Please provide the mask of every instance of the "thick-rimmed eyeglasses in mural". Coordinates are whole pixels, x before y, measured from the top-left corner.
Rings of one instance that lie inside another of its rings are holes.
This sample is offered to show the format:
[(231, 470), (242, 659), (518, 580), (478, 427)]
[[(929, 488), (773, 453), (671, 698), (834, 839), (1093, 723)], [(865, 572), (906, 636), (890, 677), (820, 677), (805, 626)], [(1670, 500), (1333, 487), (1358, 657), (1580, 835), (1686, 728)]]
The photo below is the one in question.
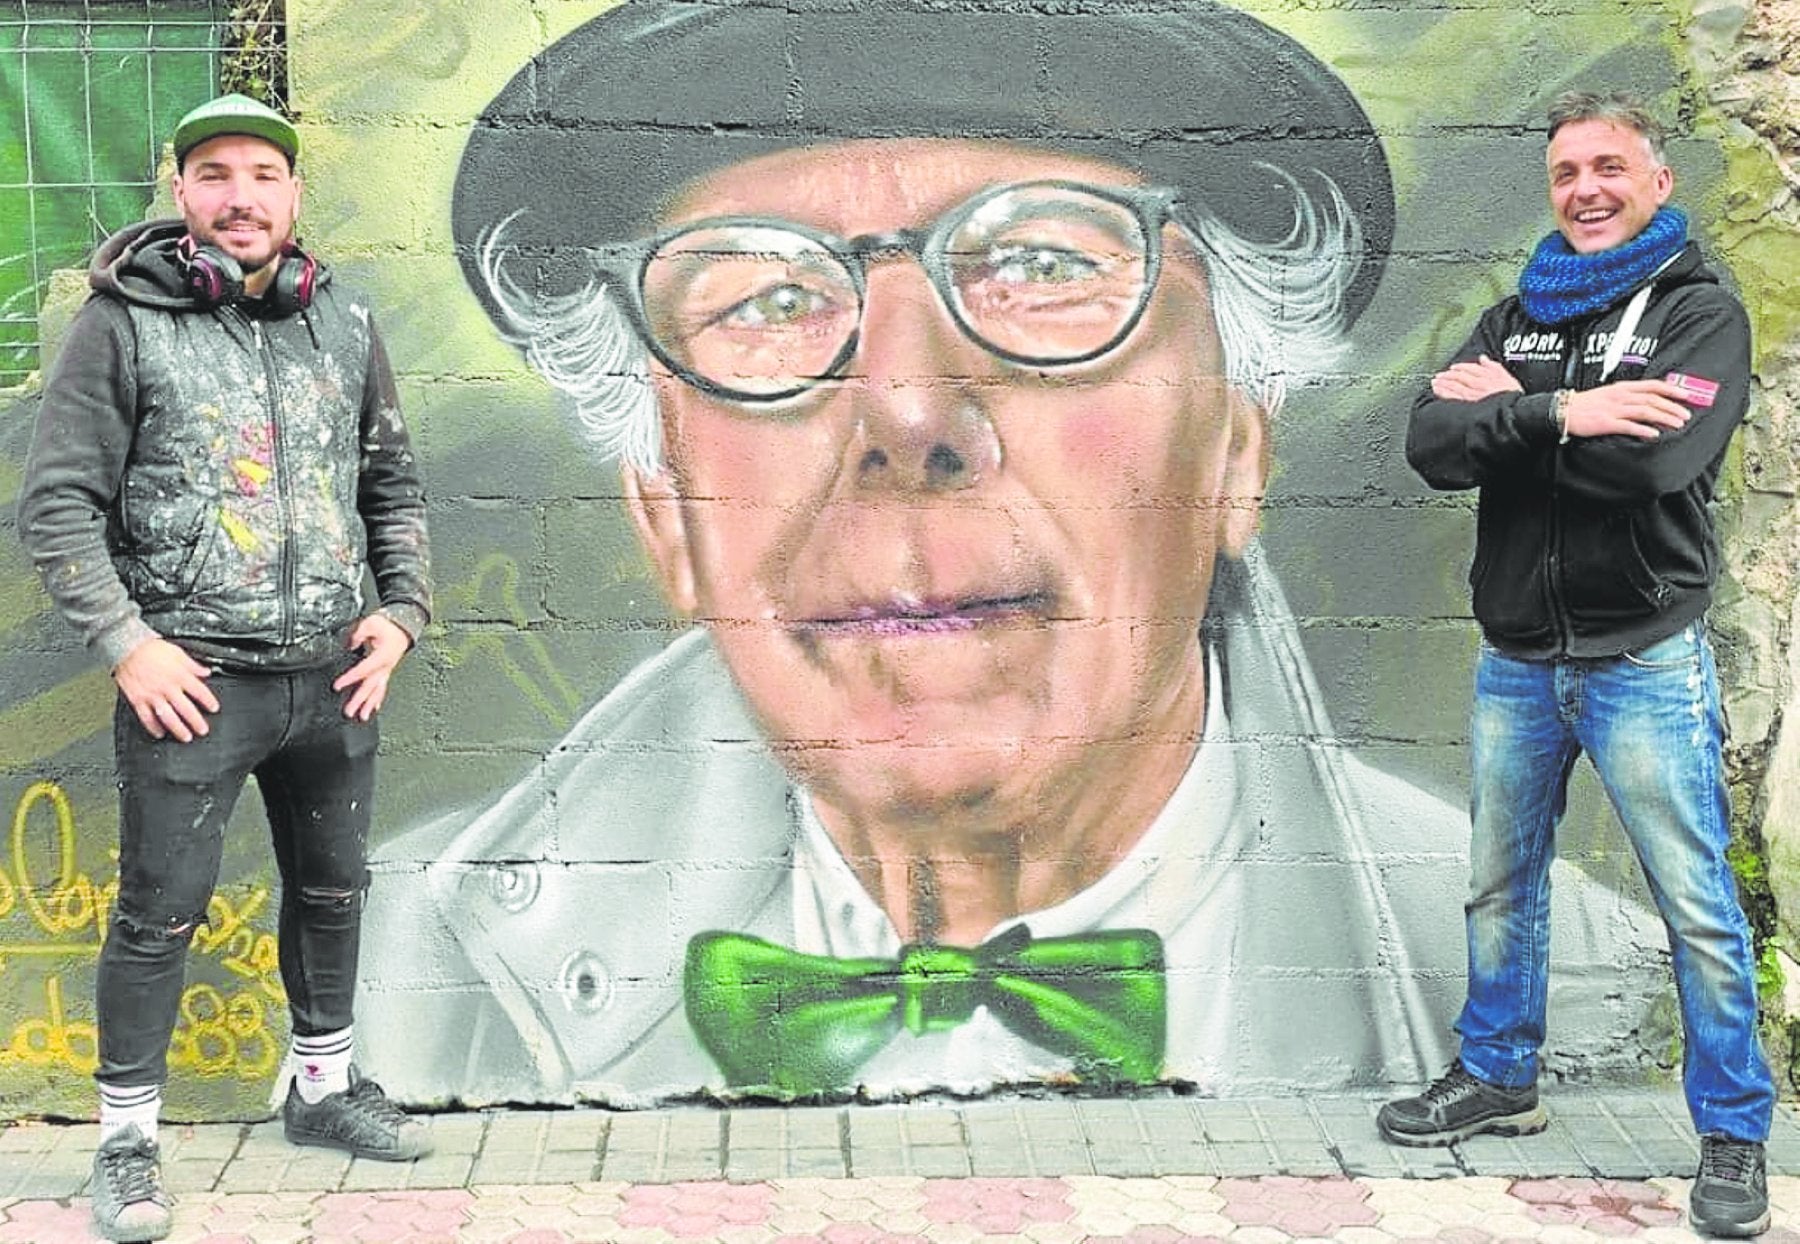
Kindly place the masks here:
[(748, 403), (780, 402), (845, 372), (860, 341), (870, 265), (911, 257), (922, 266), (949, 316), (966, 336), (1002, 360), (1029, 367), (1072, 366), (1102, 357), (1126, 339), (1143, 315), (1162, 263), (1161, 233), (1177, 197), (1174, 189), (1105, 187), (1045, 180), (994, 187), (956, 206), (927, 228), (840, 238), (791, 220), (736, 216), (697, 221), (606, 252), (602, 264), (613, 288), (622, 292), (633, 326), (658, 359), (681, 379), (710, 394)]

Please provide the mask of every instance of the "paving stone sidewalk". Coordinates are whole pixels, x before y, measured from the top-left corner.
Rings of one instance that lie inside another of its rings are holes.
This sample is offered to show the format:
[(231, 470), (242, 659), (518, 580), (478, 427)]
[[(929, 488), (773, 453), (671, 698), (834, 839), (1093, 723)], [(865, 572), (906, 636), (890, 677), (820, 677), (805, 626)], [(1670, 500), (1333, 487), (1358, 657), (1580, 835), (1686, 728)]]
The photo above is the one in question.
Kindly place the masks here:
[[(1453, 1240), (1463, 1244), (1509, 1239), (1692, 1238), (1683, 1225), (1688, 1182), (1698, 1151), (1678, 1092), (1550, 1090), (1551, 1127), (1543, 1135), (1516, 1140), (1482, 1137), (1448, 1149), (1404, 1150), (1381, 1143), (1373, 1125), (1377, 1096), (1219, 1100), (1176, 1097), (939, 1102), (884, 1106), (693, 1108), (624, 1113), (599, 1110), (491, 1110), (433, 1117), (438, 1153), (416, 1164), (390, 1165), (288, 1146), (277, 1123), (164, 1125), (165, 1176), (179, 1200), (175, 1240), (206, 1244), (324, 1241), (619, 1241), (824, 1239), (839, 1244), (898, 1241), (1238, 1240), (1250, 1244), (1305, 1238)], [(27, 1122), (0, 1128), (0, 1243), (90, 1240), (86, 1192), (94, 1125)], [(1769, 1147), (1776, 1224), (1765, 1240), (1800, 1244), (1800, 1117), (1783, 1105)]]

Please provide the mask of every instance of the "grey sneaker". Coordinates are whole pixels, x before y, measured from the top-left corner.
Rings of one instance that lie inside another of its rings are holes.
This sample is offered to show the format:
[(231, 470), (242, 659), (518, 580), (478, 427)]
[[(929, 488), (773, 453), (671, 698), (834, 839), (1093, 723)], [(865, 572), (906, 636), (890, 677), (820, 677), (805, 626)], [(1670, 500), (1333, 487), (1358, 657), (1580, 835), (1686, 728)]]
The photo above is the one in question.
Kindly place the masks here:
[(301, 1097), (296, 1084), (291, 1083), (283, 1109), (284, 1132), (290, 1143), (339, 1149), (360, 1157), (389, 1161), (408, 1161), (428, 1155), (434, 1147), (429, 1129), (394, 1106), (376, 1082), (365, 1078), (352, 1066), (349, 1088), (310, 1104)]
[(1450, 1145), (1477, 1134), (1488, 1133), (1504, 1136), (1528, 1135), (1544, 1130), (1548, 1118), (1539, 1103), (1536, 1083), (1512, 1091), (1491, 1085), (1473, 1076), (1458, 1060), (1447, 1073), (1418, 1096), (1392, 1101), (1382, 1106), (1376, 1122), (1383, 1137), (1395, 1144), (1418, 1147)]
[(1742, 1141), (1719, 1135), (1702, 1136), (1700, 1163), (1690, 1197), (1689, 1216), (1692, 1227), (1702, 1235), (1721, 1237), (1750, 1237), (1764, 1232), (1770, 1223), (1764, 1144), (1758, 1142)]
[(172, 1200), (162, 1187), (159, 1145), (133, 1124), (108, 1137), (95, 1152), (90, 1190), (93, 1200), (93, 1214), (98, 1231), (108, 1240), (126, 1242), (153, 1241), (165, 1238), (172, 1228)]

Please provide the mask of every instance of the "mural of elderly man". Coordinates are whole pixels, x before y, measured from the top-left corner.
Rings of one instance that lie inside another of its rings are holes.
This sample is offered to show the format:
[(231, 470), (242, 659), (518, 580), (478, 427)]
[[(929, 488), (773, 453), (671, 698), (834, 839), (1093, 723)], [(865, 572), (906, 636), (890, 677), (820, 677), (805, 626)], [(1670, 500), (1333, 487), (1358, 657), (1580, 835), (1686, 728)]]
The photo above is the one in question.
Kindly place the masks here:
[[(791, 1095), (982, 1088), (1034, 1080), (1193, 1081), (1212, 1092), (1407, 1080), (1448, 1062), (1438, 1038), (1461, 983), (1454, 911), (1466, 863), (1467, 822), (1440, 802), (1336, 746), (1290, 614), (1253, 538), (1285, 385), (1329, 370), (1377, 284), (1395, 224), (1388, 164), (1368, 119), (1339, 78), (1295, 42), (1250, 16), (1210, 4), (1050, 16), (974, 5), (628, 3), (580, 27), (519, 73), (475, 124), (456, 183), (455, 230), (472, 289), (621, 469), (627, 509), (671, 606), (699, 624), (607, 694), (536, 772), (479, 814), (447, 817), (388, 845), (372, 885), (365, 1035), (388, 1082), (413, 1099), (599, 1099), (628, 1104), (701, 1089)], [(1573, 874), (1559, 891), (1562, 970), (1639, 974), (1624, 991), (1574, 990), (1563, 1031), (1597, 1051), (1628, 1031), (1655, 988), (1654, 938), (1631, 905)]]

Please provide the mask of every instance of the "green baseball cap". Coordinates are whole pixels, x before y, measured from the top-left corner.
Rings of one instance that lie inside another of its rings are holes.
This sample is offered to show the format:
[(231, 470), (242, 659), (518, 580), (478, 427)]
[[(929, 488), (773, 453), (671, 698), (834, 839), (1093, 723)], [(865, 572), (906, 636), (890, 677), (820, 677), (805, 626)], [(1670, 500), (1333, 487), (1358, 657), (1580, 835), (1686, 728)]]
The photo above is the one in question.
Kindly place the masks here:
[(188, 152), (205, 141), (221, 135), (247, 135), (266, 141), (282, 150), (292, 164), (298, 154), (299, 140), (296, 130), (284, 116), (260, 102), (241, 94), (232, 93), (218, 97), (193, 109), (182, 118), (174, 131), (173, 144), (177, 167), (183, 163)]

